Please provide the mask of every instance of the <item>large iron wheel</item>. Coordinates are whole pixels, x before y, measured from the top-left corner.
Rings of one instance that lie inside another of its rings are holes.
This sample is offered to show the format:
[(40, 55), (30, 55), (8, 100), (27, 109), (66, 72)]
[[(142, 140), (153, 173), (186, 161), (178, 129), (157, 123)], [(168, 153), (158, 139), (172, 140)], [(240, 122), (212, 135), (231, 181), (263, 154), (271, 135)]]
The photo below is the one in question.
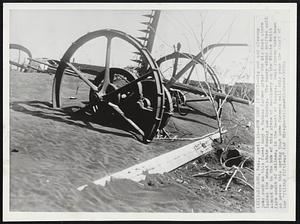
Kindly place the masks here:
[[(138, 133), (143, 136), (143, 141), (147, 142), (151, 141), (160, 127), (164, 113), (165, 94), (159, 68), (147, 49), (142, 46), (140, 42), (131, 36), (123, 32), (110, 29), (104, 29), (88, 33), (81, 37), (70, 46), (61, 59), (54, 78), (52, 99), (53, 103), (53, 107), (61, 108), (71, 106), (67, 104), (65, 106), (63, 100), (69, 97), (61, 95), (63, 88), (68, 89), (68, 85), (62, 88), (62, 81), (68, 76), (66, 70), (73, 70), (78, 79), (85, 83), (89, 92), (86, 94), (88, 101), (85, 106), (80, 106), (80, 111), (89, 111), (98, 108), (103, 108), (108, 107), (117, 114)], [(106, 37), (106, 48), (105, 65), (103, 71), (97, 74), (96, 78), (87, 77), (85, 73), (81, 71), (72, 64), (70, 60), (74, 53), (83, 45), (89, 41), (101, 37)], [(123, 69), (110, 67), (112, 42), (114, 38), (121, 39), (136, 48), (145, 59), (147, 63), (147, 69), (143, 72), (135, 74)], [(122, 84), (118, 80), (120, 76), (124, 78)], [(151, 81), (152, 85), (145, 84)]]

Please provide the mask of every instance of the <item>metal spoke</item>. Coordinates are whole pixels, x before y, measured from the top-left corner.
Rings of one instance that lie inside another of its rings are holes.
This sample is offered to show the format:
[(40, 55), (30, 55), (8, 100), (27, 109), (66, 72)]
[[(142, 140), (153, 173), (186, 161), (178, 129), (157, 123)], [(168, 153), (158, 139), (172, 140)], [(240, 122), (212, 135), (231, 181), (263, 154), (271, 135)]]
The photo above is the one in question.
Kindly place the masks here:
[(172, 77), (175, 77), (177, 70), (179, 55), (181, 53), (179, 53), (181, 46), (181, 45), (182, 44), (178, 43), (174, 53), (175, 53), (175, 61), (173, 67), (173, 72)]
[(111, 97), (116, 95), (117, 94), (122, 93), (124, 91), (128, 90), (128, 88), (129, 88), (141, 81), (147, 78), (152, 75), (151, 72), (153, 71), (148, 71), (147, 73), (143, 75), (122, 87), (103, 96), (103, 99), (107, 99)]
[(190, 71), (188, 76), (185, 81), (184, 84), (188, 84), (190, 78), (196, 65), (193, 65)]
[(105, 74), (104, 76), (103, 85), (100, 91), (100, 95), (102, 95), (106, 94), (106, 90), (108, 86), (110, 83), (110, 65), (111, 49), (111, 45), (112, 37), (108, 36), (107, 39), (106, 57), (105, 66)]
[(124, 113), (120, 108), (120, 107), (115, 104), (114, 104), (110, 102), (108, 102), (108, 105), (116, 112), (129, 124), (137, 131), (143, 136), (145, 136), (144, 132), (139, 128), (139, 126), (130, 119), (126, 117)]
[(82, 72), (81, 72), (74, 66), (70, 63), (68, 62), (65, 63), (77, 74), (79, 78), (83, 80), (89, 87), (90, 85), (90, 88), (96, 92), (98, 91), (98, 87), (93, 84), (89, 79), (84, 76)]

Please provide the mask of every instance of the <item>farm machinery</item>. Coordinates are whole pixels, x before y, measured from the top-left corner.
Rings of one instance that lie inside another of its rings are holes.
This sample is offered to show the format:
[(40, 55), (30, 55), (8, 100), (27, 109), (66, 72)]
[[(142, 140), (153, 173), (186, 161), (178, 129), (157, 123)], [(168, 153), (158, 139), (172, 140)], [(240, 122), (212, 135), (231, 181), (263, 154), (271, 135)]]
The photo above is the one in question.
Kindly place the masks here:
[[(212, 100), (211, 95), (220, 108), (221, 101), (226, 101), (231, 103), (235, 102), (245, 104), (249, 104), (248, 100), (241, 99), (227, 94), (222, 91), (220, 82), (213, 68), (207, 64), (203, 58), (204, 54), (216, 47), (233, 46), (248, 46), (245, 44), (236, 44), (220, 43), (207, 46), (196, 55), (180, 52), (180, 44), (178, 44), (174, 52), (155, 61), (151, 54), (157, 26), (160, 14), (160, 11), (152, 11), (150, 15), (145, 15), (150, 21), (142, 23), (148, 27), (141, 31), (146, 36), (136, 38), (128, 34), (118, 30), (110, 29), (104, 29), (87, 33), (75, 41), (71, 45), (64, 54), (60, 61), (54, 60), (49, 60), (43, 61), (32, 59), (28, 59), (47, 66), (46, 72), (55, 74), (53, 82), (52, 95), (52, 103), (54, 108), (76, 108), (74, 113), (92, 116), (100, 116), (99, 111), (105, 110), (107, 114), (119, 117), (137, 133), (142, 136), (143, 142), (148, 143), (155, 137), (158, 132), (163, 132), (174, 111), (174, 106), (180, 113), (180, 108), (190, 101), (202, 102)], [(72, 62), (72, 58), (79, 48), (88, 42), (97, 38), (101, 38), (106, 40), (105, 62), (103, 66), (76, 63)], [(132, 53), (138, 57), (132, 60), (137, 64), (131, 69), (111, 66), (112, 56), (112, 40), (116, 39), (121, 40), (132, 46), (136, 51)], [(194, 68), (198, 65), (205, 67), (212, 81), (212, 88), (210, 89), (192, 86), (188, 83)], [(162, 64), (173, 59), (174, 61), (171, 79), (166, 79), (160, 67)], [(178, 71), (178, 59), (183, 58), (188, 61), (184, 67)], [(185, 92), (196, 94), (200, 96), (199, 99), (186, 99)], [(74, 93), (74, 88), (77, 95), (83, 96), (83, 100), (78, 104), (74, 96), (70, 96)], [(188, 77), (181, 84), (178, 80), (189, 71)], [(82, 88), (77, 87), (79, 82), (84, 83)], [(76, 78), (76, 82), (69, 81), (70, 77)]]
[(30, 66), (30, 64), (25, 65), (25, 60), (22, 64), (21, 60), (21, 56), (20, 58), (21, 52), (25, 53), (25, 54), (29, 60), (32, 58), (32, 54), (30, 50), (27, 48), (19, 44), (10, 44), (9, 47), (10, 50), (17, 50), (18, 54), (18, 56), (17, 60), (10, 60), (9, 62), (11, 66), (14, 66), (20, 71), (26, 72)]

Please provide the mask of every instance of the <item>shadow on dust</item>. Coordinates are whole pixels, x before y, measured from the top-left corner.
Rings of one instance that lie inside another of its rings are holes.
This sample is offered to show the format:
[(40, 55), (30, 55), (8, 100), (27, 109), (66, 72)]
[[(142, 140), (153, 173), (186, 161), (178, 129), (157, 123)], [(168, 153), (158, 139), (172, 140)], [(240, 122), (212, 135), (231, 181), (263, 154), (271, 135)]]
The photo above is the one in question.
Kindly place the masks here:
[[(106, 134), (113, 134), (118, 136), (127, 137), (132, 137), (140, 141), (141, 140), (133, 130), (123, 121), (118, 116), (111, 114), (106, 110), (100, 110), (94, 115), (89, 115), (82, 113), (78, 113), (74, 112), (79, 107), (69, 107), (61, 109), (53, 108), (51, 103), (42, 101), (16, 101), (10, 103), (10, 107), (12, 110), (41, 118), (65, 123), (69, 125), (76, 126), (89, 129), (95, 131)], [(128, 132), (128, 134), (104, 129), (103, 128), (95, 127), (95, 124), (105, 127), (113, 128), (122, 130)]]

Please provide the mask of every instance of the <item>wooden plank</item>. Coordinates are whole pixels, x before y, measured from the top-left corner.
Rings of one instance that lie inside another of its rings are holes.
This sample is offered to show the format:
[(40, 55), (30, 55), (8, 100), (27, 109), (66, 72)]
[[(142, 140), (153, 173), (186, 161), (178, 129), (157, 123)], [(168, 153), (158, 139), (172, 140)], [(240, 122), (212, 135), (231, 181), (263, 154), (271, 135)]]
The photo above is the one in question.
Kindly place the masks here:
[[(146, 176), (145, 172), (152, 174), (158, 173), (160, 174), (171, 171), (195, 159), (200, 156), (205, 154), (213, 149), (212, 144), (214, 139), (220, 138), (220, 135), (218, 131), (215, 131), (192, 143), (177, 149), (164, 154), (141, 163), (128, 168), (119, 172), (104, 177), (100, 179), (93, 182), (94, 184), (103, 186), (112, 179), (130, 179), (137, 182), (144, 180)], [(77, 188), (80, 191), (89, 185), (84, 185)], [(227, 131), (223, 131), (224, 134)]]

